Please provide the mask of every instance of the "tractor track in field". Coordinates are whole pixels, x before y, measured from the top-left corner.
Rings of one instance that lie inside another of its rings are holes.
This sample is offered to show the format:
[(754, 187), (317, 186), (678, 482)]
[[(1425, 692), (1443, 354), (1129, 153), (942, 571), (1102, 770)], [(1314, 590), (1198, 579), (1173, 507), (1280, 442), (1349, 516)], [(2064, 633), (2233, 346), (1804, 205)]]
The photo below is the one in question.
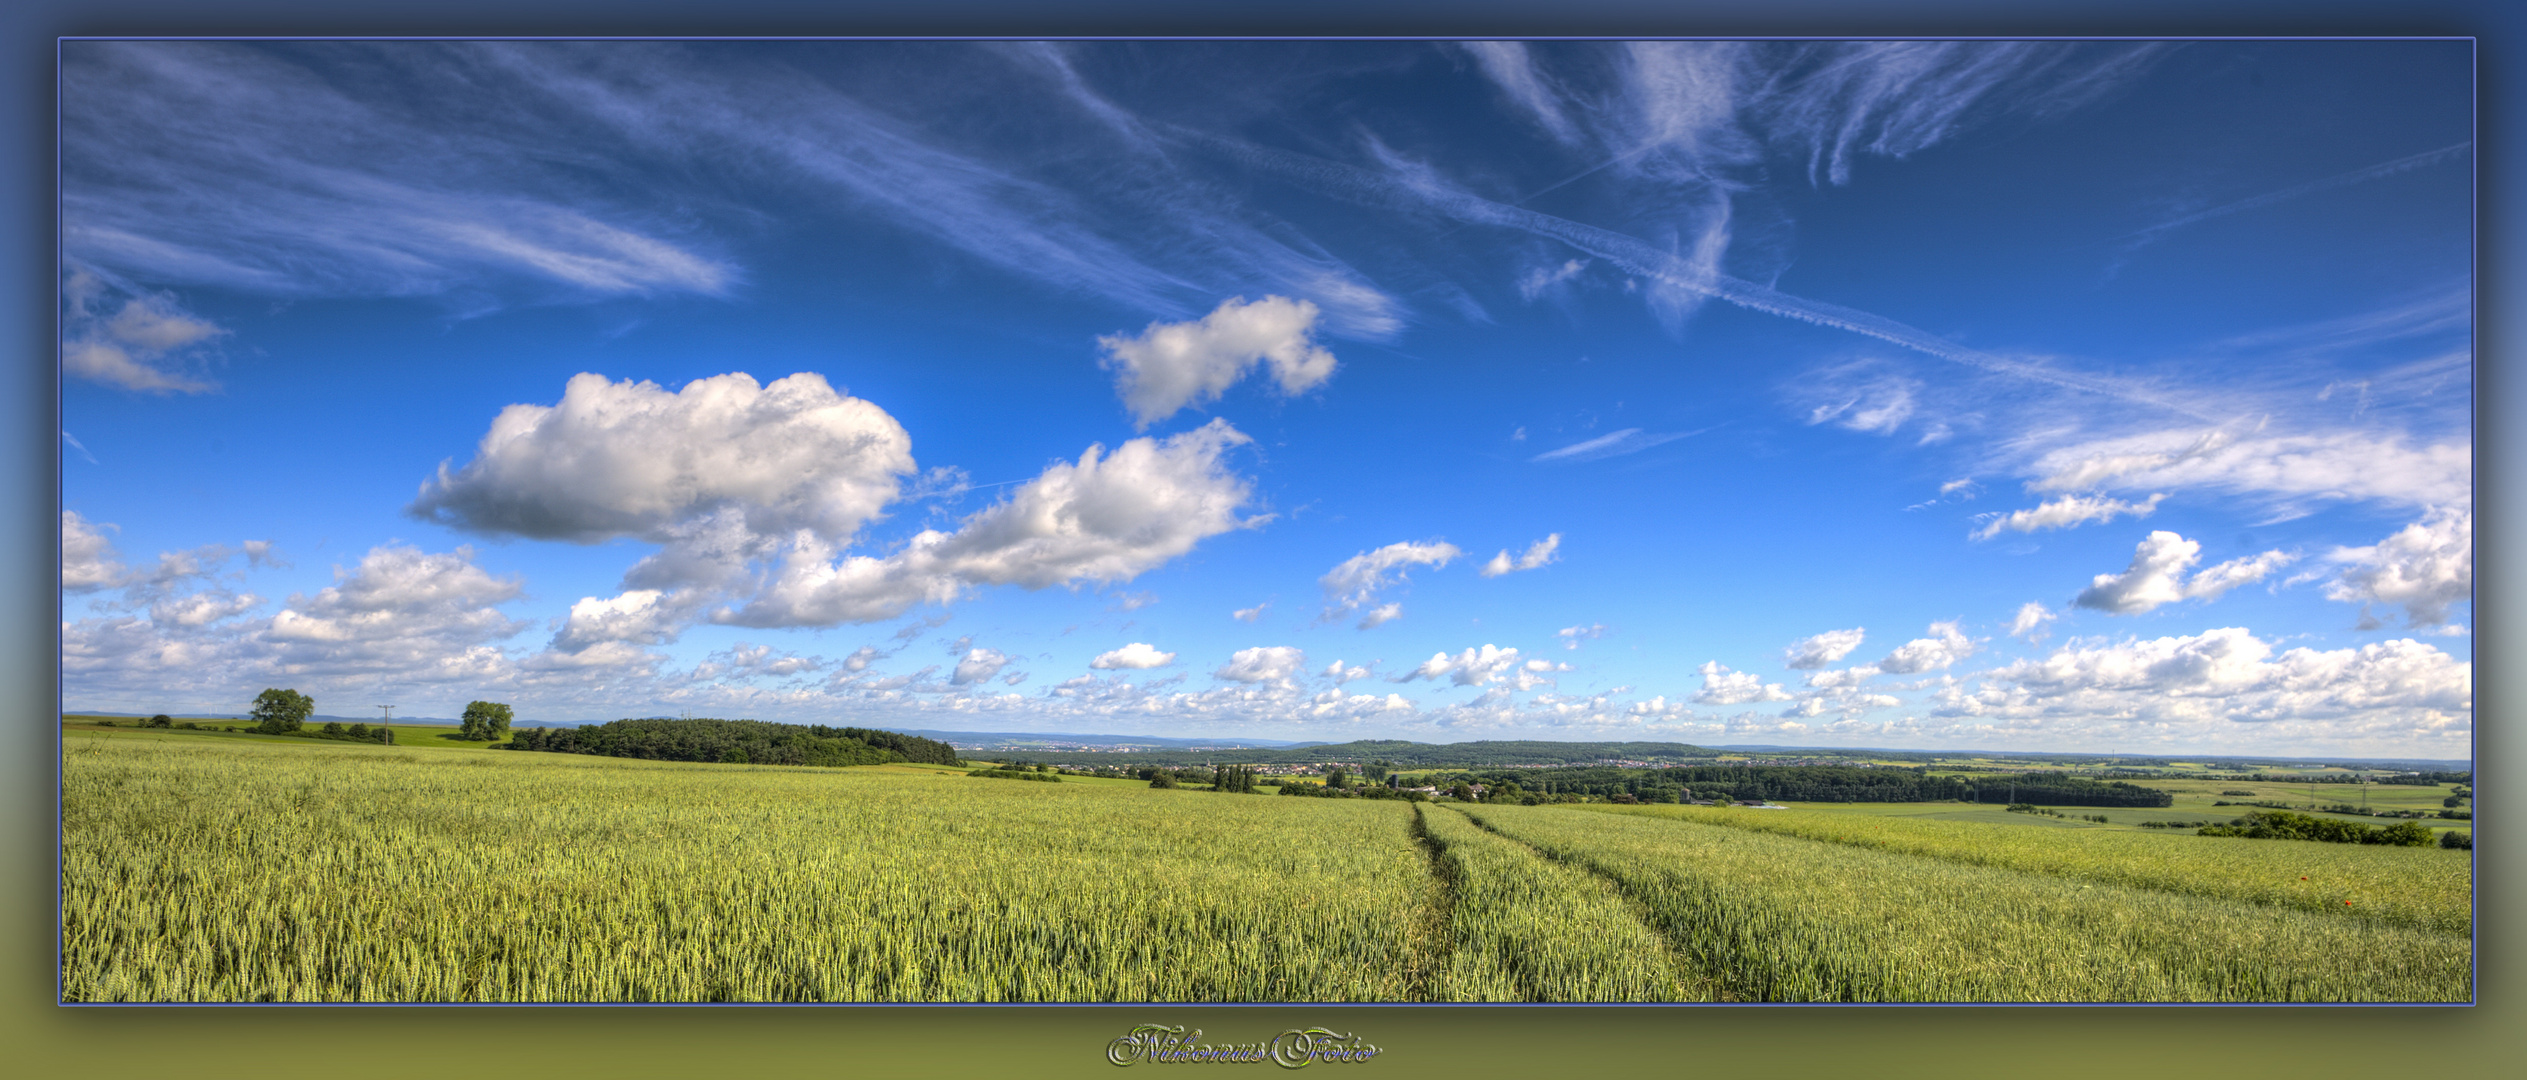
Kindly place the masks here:
[(1425, 822), (1423, 805), (1415, 802), (1409, 832), (1428, 860), (1434, 889), (1422, 923), (1416, 929), (1420, 947), (1416, 949), (1417, 969), (1412, 976), (1413, 1000), (1436, 1001), (1436, 986), (1449, 961), (1453, 945), (1453, 916), (1458, 888), (1457, 878), (1443, 852), (1443, 845), (1428, 833)]
[(1585, 862), (1562, 857), (1502, 831), (1475, 815), (1450, 807), (1451, 811), (1464, 817), (1484, 832), (1515, 845), (1544, 861), (1580, 870), (1594, 879), (1622, 903), (1628, 914), (1648, 930), (1652, 938), (1659, 942), (1671, 967), (1685, 984), (1700, 989), (1705, 1001), (1734, 1002), (1749, 1000), (1730, 989), (1718, 974), (1697, 963), (1679, 949), (1676, 942), (1638, 897), (1617, 878)]

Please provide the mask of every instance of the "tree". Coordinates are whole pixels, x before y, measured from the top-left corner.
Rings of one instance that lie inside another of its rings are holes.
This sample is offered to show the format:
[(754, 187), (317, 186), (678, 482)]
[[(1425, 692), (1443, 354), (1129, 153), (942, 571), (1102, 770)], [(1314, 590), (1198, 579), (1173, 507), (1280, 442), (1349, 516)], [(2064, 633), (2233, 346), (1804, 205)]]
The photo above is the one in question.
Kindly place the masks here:
[[(172, 718), (164, 713), (151, 716), (145, 726), (155, 728), (168, 728), (172, 726)], [(2453, 800), (2449, 805), (2458, 805)]]
[(512, 709), (508, 704), (474, 701), (467, 706), (462, 714), (459, 740), (493, 742), (507, 737), (513, 717)]
[(257, 697), (249, 717), (257, 722), (256, 731), (267, 734), (297, 733), (313, 710), (313, 700), (292, 689), (276, 689), (268, 688)]

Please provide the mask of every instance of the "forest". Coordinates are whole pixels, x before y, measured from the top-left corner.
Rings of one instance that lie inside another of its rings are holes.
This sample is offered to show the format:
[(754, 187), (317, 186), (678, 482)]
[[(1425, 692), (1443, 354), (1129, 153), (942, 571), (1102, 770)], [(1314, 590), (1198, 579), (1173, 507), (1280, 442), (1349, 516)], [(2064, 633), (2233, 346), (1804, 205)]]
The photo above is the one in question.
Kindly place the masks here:
[(868, 729), (784, 724), (752, 720), (650, 718), (620, 720), (604, 724), (565, 728), (524, 728), (515, 730), (505, 749), (679, 761), (839, 767), (905, 761), (952, 765), (961, 764), (952, 745), (905, 734)]

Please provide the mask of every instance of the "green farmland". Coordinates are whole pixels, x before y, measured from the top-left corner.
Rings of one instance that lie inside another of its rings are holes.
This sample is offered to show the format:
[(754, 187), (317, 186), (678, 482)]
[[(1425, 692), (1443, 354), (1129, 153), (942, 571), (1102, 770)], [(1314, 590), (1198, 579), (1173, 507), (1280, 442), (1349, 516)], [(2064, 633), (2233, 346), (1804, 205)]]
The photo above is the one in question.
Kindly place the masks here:
[(1889, 806), (1756, 811), (1677, 806), (1527, 806), (1251, 796), (1064, 777), (1058, 784), (968, 778), (959, 768), (907, 764), (837, 768), (705, 764), (171, 731), (64, 727), (64, 996), (79, 1001), (2467, 1001), (2472, 984), (2468, 852), (2197, 836), (2169, 830), (2087, 826), (1956, 804), (1921, 804), (1990, 820), (1946, 820)]

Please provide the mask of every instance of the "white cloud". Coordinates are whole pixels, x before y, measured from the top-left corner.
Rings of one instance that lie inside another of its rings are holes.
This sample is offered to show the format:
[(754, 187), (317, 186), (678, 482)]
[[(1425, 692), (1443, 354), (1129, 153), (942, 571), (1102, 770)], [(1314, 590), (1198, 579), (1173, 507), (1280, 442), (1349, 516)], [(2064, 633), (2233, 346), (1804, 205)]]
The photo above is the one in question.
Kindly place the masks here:
[(1485, 577), (1499, 577), (1515, 571), (1532, 570), (1555, 561), (1560, 535), (1556, 532), (1531, 545), (1513, 561), (1508, 549), (1503, 549), (1481, 569), (1480, 574)]
[(1257, 623), (1265, 610), (1271, 605), (1268, 601), (1249, 608), (1232, 611), (1232, 617), (1239, 621), (1250, 623)]
[(1576, 626), (1563, 628), (1557, 631), (1556, 635), (1563, 639), (1563, 644), (1566, 649), (1577, 650), (1582, 640), (1592, 640), (1602, 637), (1607, 629), (1604, 624), (1598, 623), (1584, 627)]
[(1197, 321), (1151, 324), (1138, 336), (1113, 335), (1099, 338), (1105, 368), (1116, 372), (1116, 390), (1142, 428), (1187, 407), (1211, 402), (1258, 364), (1268, 365), (1283, 396), (1295, 396), (1327, 381), (1336, 367), (1336, 357), (1310, 340), (1319, 313), (1315, 303), (1275, 295), (1250, 303), (1235, 297)]
[(2099, 574), (2092, 579), (2092, 585), (2073, 600), (2076, 605), (2115, 614), (2140, 614), (2183, 599), (2214, 599), (2233, 588), (2263, 579), (2276, 569), (2295, 560), (2295, 556), (2276, 550), (2224, 562), (2186, 579), (2186, 572), (2199, 561), (2200, 544), (2171, 531), (2153, 531), (2138, 545), (2132, 562), (2123, 574)]
[(1870, 385), (1858, 395), (1815, 406), (1810, 411), (1806, 422), (1812, 425), (1832, 422), (1847, 429), (1869, 433), (1892, 434), (1915, 412), (1915, 384), (1909, 380), (1889, 379)]
[(740, 642), (728, 649), (712, 654), (689, 675), (692, 682), (765, 677), (784, 678), (821, 669), (825, 665), (822, 659), (778, 651), (770, 647)]
[[(2023, 660), (1990, 672), (1979, 691), (1954, 686), (1942, 691), (1938, 715), (2111, 722), (2181, 729), (2219, 737), (2229, 722), (2308, 729), (2301, 734), (2462, 733), (2469, 725), (2472, 708), (2471, 667), (2426, 644), (2404, 639), (2327, 652), (2299, 647), (2274, 657), (2272, 647), (2242, 628), (2228, 627), (2182, 636), (2060, 650), (2041, 660)], [(2325, 722), (2354, 720), (2350, 728)]]
[(1469, 648), (1453, 657), (1441, 651), (1412, 670), (1392, 679), (1396, 682), (1407, 682), (1422, 679), (1436, 681), (1444, 676), (1457, 686), (1483, 686), (1504, 673), (1515, 669), (1520, 665), (1519, 651), (1514, 648), (1499, 648), (1489, 643), (1479, 647)]
[[(65, 592), (89, 592), (114, 587), (126, 581), (130, 571), (120, 560), (109, 539), (76, 511), (63, 510), (61, 514), (61, 585)], [(108, 523), (104, 528), (116, 528)]]
[(2472, 598), (2471, 508), (2442, 507), (2376, 544), (2366, 547), (2337, 549), (2327, 559), (2347, 567), (2339, 579), (2326, 585), (2325, 596), (2338, 601), (2403, 605), (2412, 627), (2435, 626), (2446, 622), (2449, 606)]
[(1896, 649), (1877, 665), (1884, 673), (1911, 674), (1947, 668), (1971, 655), (1976, 649), (1975, 644), (1963, 634), (1955, 620), (1931, 623), (1927, 629), (1930, 636), (1913, 640)]
[(2152, 531), (2137, 547), (2132, 562), (2123, 574), (2099, 574), (2075, 600), (2076, 605), (2115, 614), (2137, 614), (2183, 599), (2182, 575), (2198, 561), (2200, 545), (2172, 531)]
[(1178, 655), (1172, 652), (1161, 652), (1149, 644), (1135, 642), (1118, 649), (1100, 654), (1091, 661), (1090, 668), (1102, 670), (1131, 669), (1149, 669), (1171, 665)]
[(132, 390), (159, 393), (200, 393), (216, 389), (215, 384), (175, 370), (196, 348), (228, 331), (184, 310), (164, 295), (129, 295), (108, 315), (108, 284), (87, 270), (74, 269), (62, 287), (66, 309), (62, 318), (61, 367), (65, 374)]
[(1820, 690), (1840, 690), (1855, 687), (1867, 679), (1882, 673), (1881, 669), (1874, 665), (1857, 665), (1846, 669), (1813, 671), (1802, 680), (1806, 686)]
[(1323, 677), (1335, 680), (1339, 685), (1367, 677), (1371, 674), (1370, 668), (1365, 666), (1347, 666), (1338, 658), (1320, 673)]
[(1247, 684), (1284, 682), (1306, 665), (1303, 651), (1294, 647), (1277, 646), (1251, 648), (1235, 651), (1229, 662), (1214, 671), (1215, 678)]
[(2092, 522), (2105, 522), (2122, 515), (2148, 517), (2167, 496), (2155, 493), (2142, 502), (2126, 502), (2102, 496), (2069, 496), (2044, 502), (2035, 508), (1984, 516), (1985, 525), (1971, 534), (1974, 540), (1988, 540), (2004, 531), (2029, 532), (2070, 527)]
[(1511, 41), (1475, 41), (1460, 43), (1460, 47), (1475, 57), (1484, 73), (1514, 102), (1526, 110), (1557, 140), (1572, 142), (1578, 135), (1570, 120), (1563, 114), (1557, 93), (1533, 63), (1524, 43)]
[(856, 674), (864, 671), (877, 660), (889, 655), (871, 646), (862, 646), (843, 660), (841, 666), (846, 673)]
[(2189, 599), (2211, 600), (2237, 587), (2263, 580), (2273, 572), (2296, 561), (2297, 556), (2278, 550), (2269, 550), (2258, 555), (2236, 558), (2198, 572), (2186, 583), (2185, 594)]
[(951, 675), (951, 683), (959, 687), (988, 680), (998, 675), (1011, 661), (1010, 657), (994, 649), (977, 647), (970, 650), (958, 661)]
[(1357, 629), (1366, 630), (1373, 629), (1402, 617), (1401, 602), (1391, 602), (1367, 611), (1357, 624)]
[(606, 641), (654, 645), (674, 640), (686, 614), (671, 603), (663, 603), (664, 594), (656, 590), (631, 590), (612, 598), (586, 597), (574, 603), (550, 646), (556, 651), (574, 653)]
[(1379, 590), (1405, 577), (1404, 568), (1419, 565), (1442, 567), (1463, 553), (1460, 549), (1441, 540), (1428, 543), (1400, 542), (1356, 555), (1339, 564), (1319, 579), (1319, 583), (1328, 599), (1327, 619), (1336, 618), (1370, 602)]
[(2011, 636), (2018, 637), (2033, 643), (2041, 642), (2050, 632), (2045, 628), (2059, 617), (2041, 602), (2031, 601), (2021, 606), (2015, 616), (2009, 631)]
[(1558, 267), (1532, 267), (1520, 277), (1517, 286), (1522, 298), (1530, 302), (1556, 287), (1574, 279), (1588, 267), (1589, 260), (1569, 259)]
[(506, 666), (506, 656), (489, 644), (525, 629), (529, 623), (507, 619), (494, 606), (519, 598), (524, 587), (517, 578), (497, 578), (474, 565), (471, 547), (433, 555), (409, 546), (382, 546), (371, 549), (354, 569), (336, 569), (337, 583), (309, 596), (293, 594), (262, 636), (274, 648), (280, 671), (294, 673), (380, 675), (418, 683), (496, 677)]
[(973, 587), (1014, 584), (1026, 588), (1126, 581), (1186, 553), (1207, 537), (1261, 523), (1235, 515), (1250, 493), (1247, 484), (1220, 461), (1226, 448), (1250, 441), (1221, 420), (1165, 439), (1135, 438), (1106, 455), (1102, 446), (1091, 445), (1076, 463), (1057, 463), (1002, 502), (967, 517), (953, 534), (925, 529), (892, 555), (835, 557), (836, 550), (808, 531), (799, 532), (769, 584), (742, 607), (714, 619), (749, 626), (827, 625), (891, 618), (922, 602), (949, 603)]
[(1697, 431), (1661, 433), (1645, 433), (1640, 428), (1628, 428), (1535, 455), (1528, 460), (1533, 463), (1574, 463), (1630, 454), (1701, 433)]
[(590, 543), (624, 535), (662, 543), (690, 538), (696, 528), (723, 511), (751, 537), (775, 537), (801, 529), (833, 544), (845, 541), (899, 495), (900, 478), (915, 472), (908, 434), (878, 406), (838, 392), (816, 373), (798, 373), (763, 386), (742, 371), (695, 380), (674, 393), (648, 382), (614, 382), (592, 372), (573, 376), (557, 406), (510, 405), (496, 417), (471, 462), (452, 472), (444, 462), (408, 510), (416, 516), (473, 531)]
[(1839, 661), (1859, 646), (1864, 639), (1864, 628), (1856, 628), (1824, 632), (1796, 642), (1785, 651), (1785, 665), (1793, 669), (1808, 670), (1822, 668)]
[(1705, 663), (1698, 669), (1703, 679), (1703, 687), (1691, 698), (1695, 703), (1722, 706), (1759, 702), (1790, 700), (1790, 696), (1777, 684), (1764, 684), (1758, 676), (1748, 672), (1734, 672), (1715, 661)]
[(2269, 435), (2213, 429), (2161, 431), (2079, 444), (2050, 451), (2036, 461), (2029, 489), (2040, 492), (2146, 488), (2167, 489), (2194, 488), (2280, 500), (2355, 499), (2418, 506), (2470, 504), (2472, 492), (2471, 444), (2462, 439), (2415, 447), (2402, 434), (2344, 431), (2307, 435)]

